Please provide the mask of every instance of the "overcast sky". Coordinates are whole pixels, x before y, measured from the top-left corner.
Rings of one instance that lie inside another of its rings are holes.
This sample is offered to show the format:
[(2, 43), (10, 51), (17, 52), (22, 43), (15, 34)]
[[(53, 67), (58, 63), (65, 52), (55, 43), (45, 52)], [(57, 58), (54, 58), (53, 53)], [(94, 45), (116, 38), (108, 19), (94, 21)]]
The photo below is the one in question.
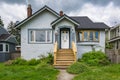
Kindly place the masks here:
[(120, 23), (120, 0), (0, 0), (0, 15), (2, 18), (4, 22), (6, 28), (9, 25), (7, 24), (11, 22), (9, 21), (15, 21), (13, 22), (20, 21), (21, 21), (26, 18), (27, 15), (26, 14), (27, 4), (31, 4), (32, 5), (33, 13), (41, 8), (45, 5), (49, 6), (51, 8), (59, 13), (60, 9), (61, 10), (66, 14), (69, 16), (87, 16), (95, 22), (103, 22), (110, 26), (112, 26)]

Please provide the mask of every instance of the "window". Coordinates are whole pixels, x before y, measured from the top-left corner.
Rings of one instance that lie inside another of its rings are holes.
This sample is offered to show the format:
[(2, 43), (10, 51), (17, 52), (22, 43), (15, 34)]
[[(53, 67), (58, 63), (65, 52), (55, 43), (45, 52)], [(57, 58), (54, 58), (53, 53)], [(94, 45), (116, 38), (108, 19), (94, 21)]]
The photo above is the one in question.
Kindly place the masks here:
[(0, 52), (9, 52), (9, 45), (5, 43), (1, 43), (3, 44), (0, 44)]
[(99, 31), (93, 31), (91, 30), (87, 31), (89, 30), (86, 30), (78, 32), (79, 36), (78, 34), (78, 41), (99, 41)]
[(0, 51), (3, 51), (3, 44), (0, 44)]
[(10, 51), (9, 50), (9, 46), (10, 45), (6, 44), (6, 52)]
[(89, 37), (90, 41), (93, 41), (93, 32), (90, 32), (90, 36)]
[(29, 42), (36, 43), (51, 43), (52, 41), (52, 30), (30, 30), (29, 33)]
[(88, 32), (84, 32), (84, 41), (88, 41)]

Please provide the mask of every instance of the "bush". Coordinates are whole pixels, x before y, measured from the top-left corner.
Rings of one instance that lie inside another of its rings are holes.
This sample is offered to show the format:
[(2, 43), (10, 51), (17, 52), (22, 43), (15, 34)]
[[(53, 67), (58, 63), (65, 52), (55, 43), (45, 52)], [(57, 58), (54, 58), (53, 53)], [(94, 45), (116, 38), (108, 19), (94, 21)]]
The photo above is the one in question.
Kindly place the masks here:
[(82, 73), (86, 71), (89, 71), (90, 70), (88, 66), (82, 63), (76, 62), (78, 63), (75, 63), (68, 67), (67, 72), (74, 74), (77, 74)]
[(104, 53), (100, 51), (90, 51), (92, 52), (88, 52), (82, 55), (82, 58), (78, 61), (83, 62), (92, 66), (104, 65), (108, 65), (109, 63), (109, 61), (105, 54), (106, 53)]
[(40, 56), (40, 61), (43, 62), (50, 64), (53, 64), (53, 57), (52, 53), (48, 53), (48, 56), (47, 57), (43, 55)]
[(26, 60), (21, 58), (18, 58), (12, 61), (14, 62), (11, 64), (16, 65), (14, 64), (21, 65), (27, 65), (27, 61)]
[(36, 65), (40, 63), (40, 60), (32, 59), (26, 62), (28, 63), (26, 64), (31, 65)]

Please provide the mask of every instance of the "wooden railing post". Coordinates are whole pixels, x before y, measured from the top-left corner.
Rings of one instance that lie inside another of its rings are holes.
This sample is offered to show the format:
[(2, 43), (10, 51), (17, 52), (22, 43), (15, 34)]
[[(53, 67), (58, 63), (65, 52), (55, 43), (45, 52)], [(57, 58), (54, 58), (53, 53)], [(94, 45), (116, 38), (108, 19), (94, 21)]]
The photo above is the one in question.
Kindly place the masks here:
[(72, 42), (72, 48), (74, 56), (74, 60), (76, 63), (77, 59), (76, 58), (77, 50), (76, 46), (74, 42)]
[(55, 41), (54, 48), (54, 66), (56, 63), (56, 58), (58, 47), (57, 41), (56, 43)]

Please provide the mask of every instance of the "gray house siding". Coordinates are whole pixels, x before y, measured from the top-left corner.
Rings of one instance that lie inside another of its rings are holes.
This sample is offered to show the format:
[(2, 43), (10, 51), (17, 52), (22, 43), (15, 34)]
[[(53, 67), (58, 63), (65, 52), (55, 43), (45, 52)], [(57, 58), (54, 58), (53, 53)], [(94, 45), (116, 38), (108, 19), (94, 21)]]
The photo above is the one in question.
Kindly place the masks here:
[(10, 57), (10, 53), (0, 53), (0, 62), (4, 62), (11, 59)]

